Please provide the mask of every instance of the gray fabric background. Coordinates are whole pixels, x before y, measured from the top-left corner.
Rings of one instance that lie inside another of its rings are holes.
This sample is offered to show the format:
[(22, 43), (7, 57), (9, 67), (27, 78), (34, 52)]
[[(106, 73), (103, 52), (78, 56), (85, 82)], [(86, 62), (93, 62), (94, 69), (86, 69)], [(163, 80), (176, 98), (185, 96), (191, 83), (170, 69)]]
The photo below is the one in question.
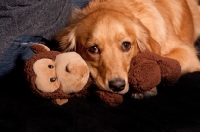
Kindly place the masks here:
[(16, 37), (20, 35), (26, 35), (41, 36), (47, 39), (51, 39), (55, 34), (56, 33), (67, 24), (68, 17), (73, 7), (80, 7), (84, 6), (87, 2), (89, 0), (0, 0), (0, 58)]

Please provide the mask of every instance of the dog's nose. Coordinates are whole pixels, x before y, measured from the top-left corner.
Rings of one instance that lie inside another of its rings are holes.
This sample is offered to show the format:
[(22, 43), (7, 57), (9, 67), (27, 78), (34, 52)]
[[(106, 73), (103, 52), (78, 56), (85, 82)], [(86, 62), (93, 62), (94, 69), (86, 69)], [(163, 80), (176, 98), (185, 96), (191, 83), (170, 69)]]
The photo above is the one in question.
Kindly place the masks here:
[(118, 92), (124, 90), (125, 86), (126, 85), (125, 80), (124, 80), (120, 78), (116, 78), (114, 79), (110, 81), (109, 80), (109, 85), (110, 89), (114, 91), (114, 92)]

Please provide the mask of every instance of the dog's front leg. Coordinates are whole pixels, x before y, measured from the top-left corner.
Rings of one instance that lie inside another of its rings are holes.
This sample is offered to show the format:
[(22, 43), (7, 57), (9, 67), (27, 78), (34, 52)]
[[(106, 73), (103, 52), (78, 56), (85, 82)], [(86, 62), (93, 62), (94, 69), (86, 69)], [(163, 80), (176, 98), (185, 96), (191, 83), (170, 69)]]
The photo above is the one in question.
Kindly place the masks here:
[(172, 51), (167, 54), (164, 55), (164, 57), (166, 57), (176, 60), (180, 63), (181, 69), (181, 75), (183, 75), (183, 74), (192, 72), (196, 71), (200, 71), (200, 62), (197, 55), (197, 51), (192, 46), (190, 47), (186, 45), (185, 46), (178, 48), (173, 49)]
[(157, 94), (157, 88), (155, 87), (151, 89), (152, 90), (142, 92), (134, 93), (133, 92), (131, 96), (136, 99), (140, 99), (147, 98), (154, 96), (158, 95)]

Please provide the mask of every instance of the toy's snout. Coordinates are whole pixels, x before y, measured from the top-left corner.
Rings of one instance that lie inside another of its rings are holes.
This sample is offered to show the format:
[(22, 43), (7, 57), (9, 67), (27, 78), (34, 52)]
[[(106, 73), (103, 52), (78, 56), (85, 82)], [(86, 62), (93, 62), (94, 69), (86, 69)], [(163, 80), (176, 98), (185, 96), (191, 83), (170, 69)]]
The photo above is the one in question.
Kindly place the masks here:
[(60, 82), (60, 87), (63, 91), (63, 92), (68, 94), (70, 93), (74, 93), (78, 92), (83, 89), (87, 82), (89, 77), (89, 69), (87, 65), (83, 59), (82, 60), (81, 56), (74, 52), (66, 52), (68, 53), (63, 53), (56, 56), (56, 60), (55, 61), (57, 78)]

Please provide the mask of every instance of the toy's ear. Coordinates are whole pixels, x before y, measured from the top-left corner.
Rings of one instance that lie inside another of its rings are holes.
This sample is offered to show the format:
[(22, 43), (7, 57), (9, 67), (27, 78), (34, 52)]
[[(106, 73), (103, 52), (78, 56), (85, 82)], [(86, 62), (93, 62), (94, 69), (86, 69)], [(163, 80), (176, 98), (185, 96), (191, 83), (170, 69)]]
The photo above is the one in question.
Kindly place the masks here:
[(31, 45), (31, 49), (34, 53), (38, 54), (38, 53), (50, 51), (50, 49), (46, 46), (42, 44), (37, 43), (33, 43), (35, 44)]

